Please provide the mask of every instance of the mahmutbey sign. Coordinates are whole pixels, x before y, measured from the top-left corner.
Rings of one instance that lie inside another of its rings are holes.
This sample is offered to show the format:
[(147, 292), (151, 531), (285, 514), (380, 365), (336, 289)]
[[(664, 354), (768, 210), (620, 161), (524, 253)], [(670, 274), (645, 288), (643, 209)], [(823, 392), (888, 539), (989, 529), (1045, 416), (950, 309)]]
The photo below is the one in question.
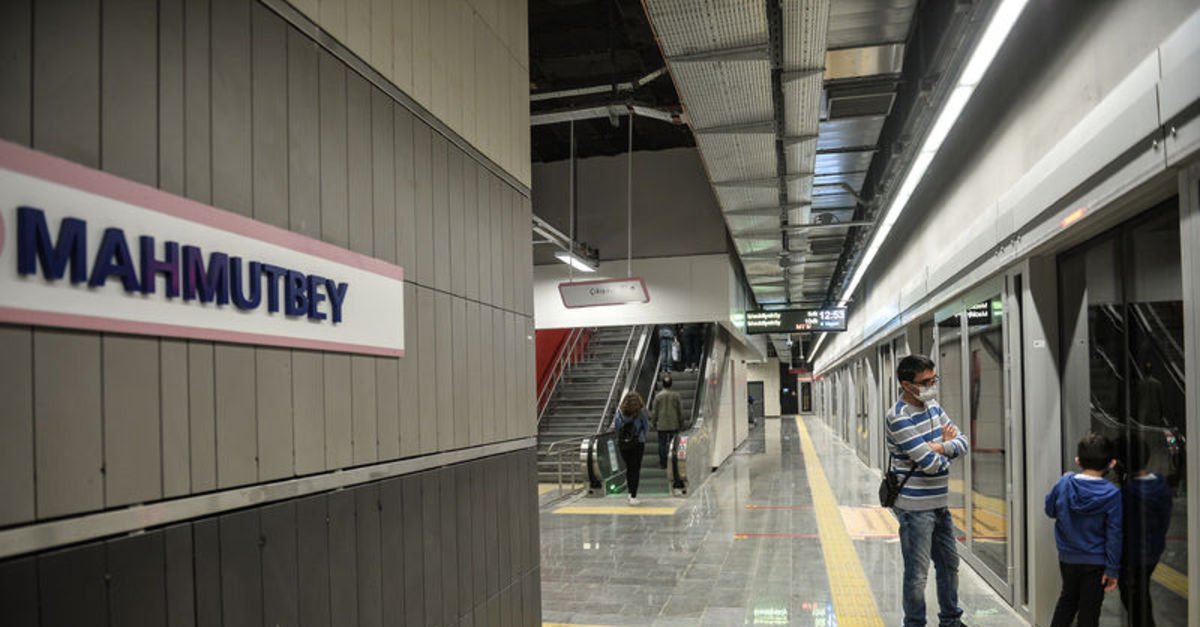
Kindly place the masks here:
[(0, 142), (0, 322), (51, 326), (393, 356), (404, 355), (403, 270), (396, 266), (240, 216), (8, 143)]

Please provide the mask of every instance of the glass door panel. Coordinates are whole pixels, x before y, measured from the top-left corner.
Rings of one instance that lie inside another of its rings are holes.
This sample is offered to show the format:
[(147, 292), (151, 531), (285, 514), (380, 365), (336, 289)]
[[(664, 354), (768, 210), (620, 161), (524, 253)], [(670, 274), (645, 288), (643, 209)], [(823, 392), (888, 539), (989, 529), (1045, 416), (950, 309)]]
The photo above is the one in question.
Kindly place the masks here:
[(970, 497), (972, 529), (970, 544), (972, 553), (1003, 580), (1007, 580), (1009, 527), (1007, 484), (1008, 473), (1006, 413), (1005, 347), (1003, 327), (1003, 300), (998, 294), (968, 309), (968, 351), (970, 438), (971, 492)]
[[(966, 416), (964, 398), (963, 356), (961, 325), (962, 316), (959, 314), (938, 323), (938, 355), (936, 361), (937, 373), (940, 378), (939, 389), (939, 402), (950, 418), (962, 431), (969, 434), (969, 421)], [(967, 526), (965, 488), (966, 463), (951, 463), (950, 468), (949, 495), (949, 507), (960, 536), (965, 535)]]

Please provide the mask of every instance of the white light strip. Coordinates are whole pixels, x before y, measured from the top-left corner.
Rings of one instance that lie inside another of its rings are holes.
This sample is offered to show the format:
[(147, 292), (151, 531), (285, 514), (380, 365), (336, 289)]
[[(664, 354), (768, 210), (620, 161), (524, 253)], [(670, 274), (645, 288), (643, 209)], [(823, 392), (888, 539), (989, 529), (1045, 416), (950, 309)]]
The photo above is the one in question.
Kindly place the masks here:
[(595, 272), (596, 268), (571, 253), (564, 251), (557, 251), (554, 255), (559, 261), (568, 265), (582, 272)]
[(844, 308), (868, 269), (876, 254), (922, 179), (929, 165), (958, 119), (980, 81), (985, 74), (1006, 39), (1028, 0), (1003, 0), (993, 15), (954, 88), (939, 114), (898, 191), (887, 210), (840, 300), (839, 306)]
[(828, 333), (822, 333), (814, 345), (810, 352), (806, 361), (808, 362), (810, 368), (812, 368), (814, 358), (821, 345), (824, 341), (828, 335)]

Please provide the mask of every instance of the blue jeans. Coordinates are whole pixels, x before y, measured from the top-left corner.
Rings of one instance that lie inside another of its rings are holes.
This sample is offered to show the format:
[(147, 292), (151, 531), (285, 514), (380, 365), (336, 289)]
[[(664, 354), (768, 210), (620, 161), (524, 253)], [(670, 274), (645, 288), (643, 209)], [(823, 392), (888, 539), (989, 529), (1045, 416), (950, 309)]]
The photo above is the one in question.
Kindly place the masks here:
[(944, 507), (933, 510), (915, 511), (893, 508), (899, 522), (899, 533), (904, 564), (903, 591), (904, 627), (926, 627), (925, 589), (931, 558), (936, 570), (937, 595), (939, 604), (938, 624), (943, 627), (957, 627), (964, 611), (958, 605), (958, 570), (959, 558), (957, 553), (954, 524), (948, 509)]

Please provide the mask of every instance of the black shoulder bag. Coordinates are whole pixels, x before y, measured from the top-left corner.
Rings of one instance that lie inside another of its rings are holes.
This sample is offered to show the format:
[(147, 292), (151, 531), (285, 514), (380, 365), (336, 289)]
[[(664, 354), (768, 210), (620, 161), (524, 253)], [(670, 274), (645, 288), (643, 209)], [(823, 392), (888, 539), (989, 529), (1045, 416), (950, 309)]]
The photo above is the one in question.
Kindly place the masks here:
[(888, 468), (885, 472), (879, 488), (879, 495), (880, 505), (885, 508), (889, 508), (893, 507), (900, 494), (902, 489), (914, 473), (916, 469), (916, 464), (912, 462), (912, 466), (901, 480), (891, 468), (890, 458)]

